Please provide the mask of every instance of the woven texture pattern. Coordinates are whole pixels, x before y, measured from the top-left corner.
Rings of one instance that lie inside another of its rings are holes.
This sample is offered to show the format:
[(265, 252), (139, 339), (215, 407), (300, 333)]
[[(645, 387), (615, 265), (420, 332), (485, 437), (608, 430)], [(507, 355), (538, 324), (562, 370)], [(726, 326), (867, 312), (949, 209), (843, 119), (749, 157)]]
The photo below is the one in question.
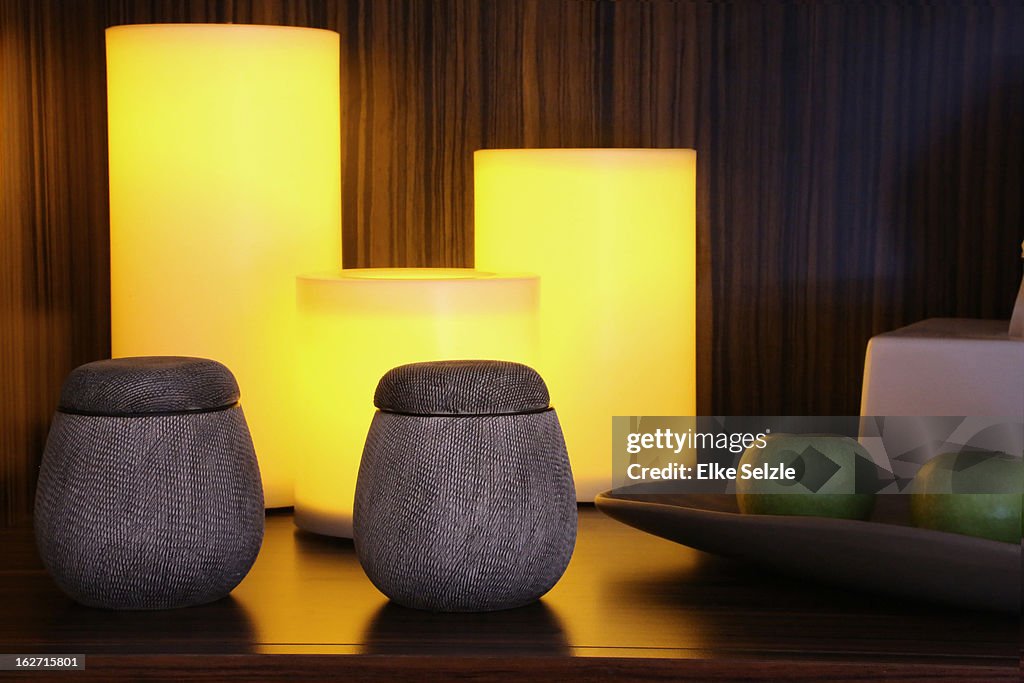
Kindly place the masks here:
[(57, 414), (52, 425), (42, 463), (36, 496), (35, 521), (36, 540), (43, 563), (61, 588), (76, 601), (89, 606), (120, 609), (156, 609), (197, 605), (225, 597), (246, 575), (261, 548), (264, 525), (263, 495), (258, 465), (241, 407), (201, 414), (129, 418)]
[(557, 582), (566, 568), (574, 547), (577, 523), (574, 485), (562, 435), (554, 410), (531, 414), (467, 417), (424, 417), (378, 412), (372, 422), (359, 471), (354, 512), (354, 541), (359, 560), (372, 582), (394, 602), (410, 607), (439, 611), (484, 611), (520, 607), (539, 598)]
[(378, 384), (374, 399), (375, 406), (386, 411), (423, 415), (497, 414), (521, 413), (542, 410), (549, 406), (549, 394), (544, 381), (536, 371), (525, 365), (513, 362), (464, 360), (417, 363), (400, 366), (387, 372)]
[(189, 411), (223, 408), (239, 401), (239, 389), (233, 374), (221, 363), (207, 359), (184, 357), (133, 357), (98, 361), (79, 366), (70, 373), (63, 385), (59, 409), (68, 412), (80, 412), (104, 415), (128, 415), (146, 413)]

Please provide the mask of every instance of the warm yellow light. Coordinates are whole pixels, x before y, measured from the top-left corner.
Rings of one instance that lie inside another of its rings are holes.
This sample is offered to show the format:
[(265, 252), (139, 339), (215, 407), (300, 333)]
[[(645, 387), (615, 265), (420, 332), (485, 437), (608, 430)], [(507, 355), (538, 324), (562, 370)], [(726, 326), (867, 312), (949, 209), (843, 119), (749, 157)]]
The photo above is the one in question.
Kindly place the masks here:
[(532, 276), (502, 276), (465, 269), (351, 269), (330, 275), (299, 277), (297, 295), (300, 320), (300, 378), (304, 388), (302, 441), (303, 463), (296, 482), (295, 522), (302, 528), (322, 534), (351, 537), (355, 483), (364, 443), (374, 411), (373, 398), (377, 382), (386, 371), (404, 363), (454, 359), (493, 359), (535, 364), (538, 279)]
[(236, 375), (260, 463), (268, 507), (291, 505), (293, 499), (294, 411), (299, 410), (293, 391), (295, 274), (341, 265), (340, 203), (339, 35), (329, 31), (287, 27), (189, 24), (124, 26), (107, 29), (107, 63), (110, 179), (112, 350), (114, 356), (164, 354), (205, 356), (224, 362)]
[(518, 269), (537, 273), (541, 279), (540, 334), (540, 369), (548, 384), (565, 433), (579, 500), (589, 500), (611, 484), (611, 418), (615, 415), (694, 415), (695, 409), (695, 154), (694, 150), (620, 149), (538, 149), (530, 150), (487, 150), (475, 152), (476, 267), (487, 270)]

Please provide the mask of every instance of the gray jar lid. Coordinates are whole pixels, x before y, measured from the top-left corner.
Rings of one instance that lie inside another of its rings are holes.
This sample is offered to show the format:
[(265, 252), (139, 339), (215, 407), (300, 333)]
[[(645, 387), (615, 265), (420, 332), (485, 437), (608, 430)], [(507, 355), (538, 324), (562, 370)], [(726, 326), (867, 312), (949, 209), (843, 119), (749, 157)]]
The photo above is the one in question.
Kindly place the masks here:
[(458, 360), (415, 363), (397, 367), (387, 372), (378, 384), (374, 398), (374, 405), (383, 411), (417, 415), (477, 415), (520, 414), (546, 410), (549, 405), (549, 394), (543, 379), (535, 370), (523, 364), (501, 361), (475, 360)]
[(239, 387), (231, 371), (218, 361), (190, 357), (155, 356), (119, 358), (88, 363), (76, 368), (69, 374), (63, 385), (58, 412), (108, 416), (143, 416), (155, 414), (206, 412), (231, 407), (239, 401)]

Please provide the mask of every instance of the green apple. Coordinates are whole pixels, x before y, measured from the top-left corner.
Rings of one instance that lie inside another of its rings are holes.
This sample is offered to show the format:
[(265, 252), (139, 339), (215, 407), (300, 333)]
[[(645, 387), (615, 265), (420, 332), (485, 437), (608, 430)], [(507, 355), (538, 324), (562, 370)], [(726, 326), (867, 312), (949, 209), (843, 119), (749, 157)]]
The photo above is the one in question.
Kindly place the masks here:
[[(874, 493), (857, 493), (857, 467), (875, 470), (869, 454), (856, 440), (844, 436), (813, 434), (773, 434), (766, 437), (762, 448), (756, 443), (745, 451), (737, 467), (736, 487), (737, 501), (741, 512), (751, 514), (818, 516), (854, 519), (868, 519), (874, 506)], [(766, 474), (778, 473), (780, 468), (790, 476), (783, 478), (762, 478)]]
[(914, 526), (968, 535), (1011, 543), (1020, 543), (1022, 536), (1022, 506), (1024, 502), (1024, 460), (1006, 454), (985, 452), (963, 452), (939, 455), (921, 467), (911, 485), (911, 513)]

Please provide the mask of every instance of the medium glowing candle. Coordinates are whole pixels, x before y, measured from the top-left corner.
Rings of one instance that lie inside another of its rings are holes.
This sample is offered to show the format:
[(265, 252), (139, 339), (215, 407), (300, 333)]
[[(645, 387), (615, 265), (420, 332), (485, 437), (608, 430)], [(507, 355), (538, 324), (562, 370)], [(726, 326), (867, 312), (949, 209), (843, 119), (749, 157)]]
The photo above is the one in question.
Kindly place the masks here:
[(696, 156), (693, 150), (655, 149), (532, 149), (528, 150), (484, 150), (475, 152), (476, 267), (487, 270), (520, 269), (538, 274), (542, 281), (539, 370), (548, 382), (553, 407), (559, 412), (575, 477), (578, 500), (589, 500), (611, 485), (611, 418), (615, 415), (694, 415), (696, 410), (695, 377), (695, 198)]
[(339, 34), (329, 31), (291, 27), (185, 24), (120, 26), (107, 29), (107, 60), (111, 243), (111, 315), (113, 355), (194, 355), (220, 360), (235, 373), (260, 464), (268, 508), (293, 503), (295, 401), (293, 387), (295, 275), (341, 265), (340, 182)]
[(299, 445), (304, 455), (296, 486), (295, 521), (299, 527), (321, 534), (351, 537), (355, 484), (366, 435), (375, 410), (372, 400), (378, 380), (391, 368), (407, 363), (436, 360), (471, 359), (506, 360), (535, 365), (538, 281), (535, 276), (504, 276), (467, 269), (351, 269), (332, 274), (298, 277), (297, 296), (300, 320), (299, 373), (303, 394), (303, 420)]

